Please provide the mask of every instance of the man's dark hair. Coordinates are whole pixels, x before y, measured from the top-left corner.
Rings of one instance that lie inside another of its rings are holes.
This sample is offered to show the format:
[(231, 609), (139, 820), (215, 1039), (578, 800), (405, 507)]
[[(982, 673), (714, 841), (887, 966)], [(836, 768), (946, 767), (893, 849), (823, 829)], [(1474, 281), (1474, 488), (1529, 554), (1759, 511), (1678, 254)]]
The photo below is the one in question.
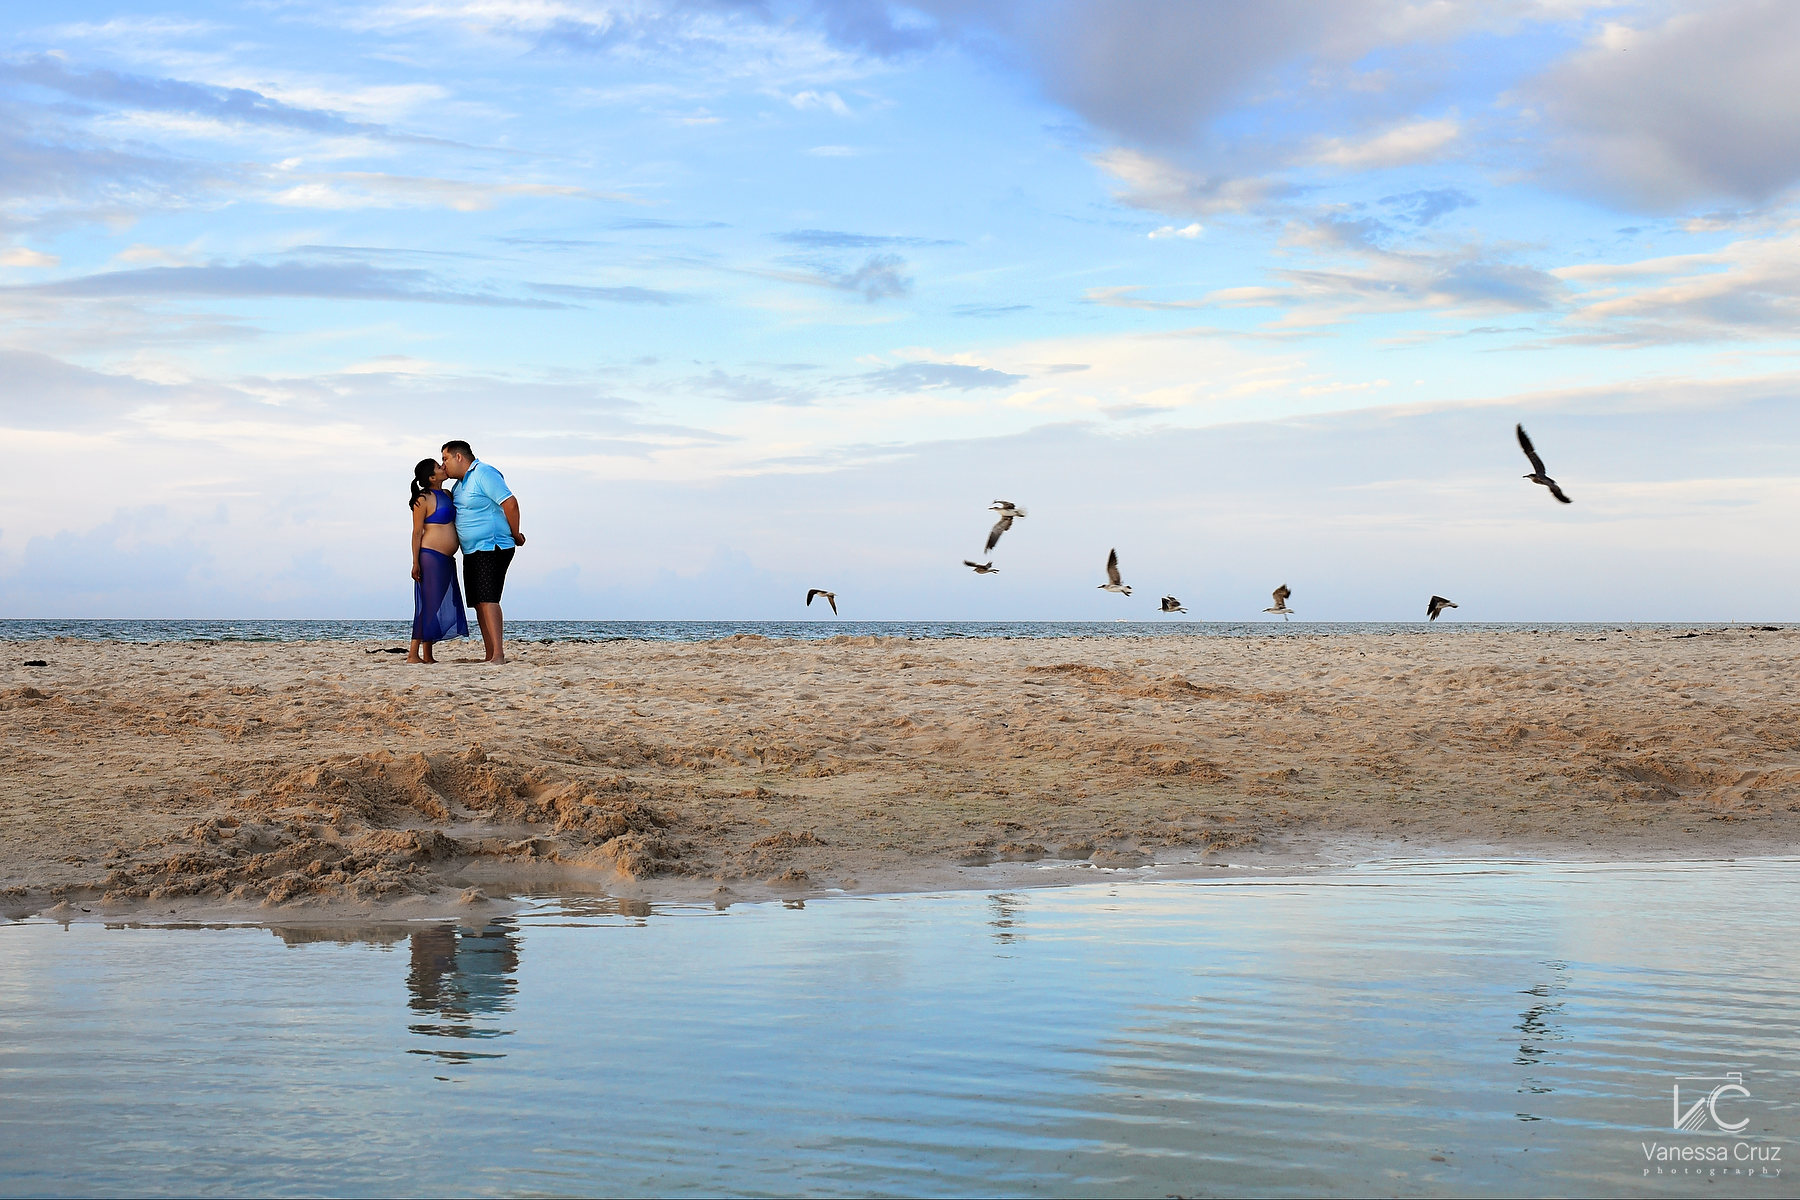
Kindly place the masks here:
[(444, 452), (450, 452), (458, 454), (473, 461), (476, 457), (468, 442), (461, 440), (453, 440), (444, 443), (440, 450)]

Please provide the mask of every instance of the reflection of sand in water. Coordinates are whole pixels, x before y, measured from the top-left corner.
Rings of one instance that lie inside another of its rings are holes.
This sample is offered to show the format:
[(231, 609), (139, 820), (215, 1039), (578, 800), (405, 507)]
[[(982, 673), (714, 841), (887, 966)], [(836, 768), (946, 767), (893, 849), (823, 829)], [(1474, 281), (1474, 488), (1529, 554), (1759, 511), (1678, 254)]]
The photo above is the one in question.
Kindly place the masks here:
[[(511, 1011), (519, 959), (518, 943), (510, 921), (500, 920), (477, 932), (450, 924), (434, 925), (413, 931), (410, 941), (409, 1006), (415, 1013), (436, 1015), (440, 1022), (409, 1025), (411, 1032), (427, 1036), (464, 1039), (505, 1037), (514, 1031), (478, 1025), (477, 1019)], [(452, 1061), (504, 1057), (500, 1054), (434, 1048), (409, 1051)]]

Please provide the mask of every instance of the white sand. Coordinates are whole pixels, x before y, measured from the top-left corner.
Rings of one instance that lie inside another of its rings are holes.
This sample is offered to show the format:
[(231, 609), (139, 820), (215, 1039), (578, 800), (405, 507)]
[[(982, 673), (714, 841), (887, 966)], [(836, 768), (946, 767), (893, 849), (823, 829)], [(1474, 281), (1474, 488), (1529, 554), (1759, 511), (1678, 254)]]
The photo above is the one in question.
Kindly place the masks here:
[(1325, 637), (900, 641), (889, 639), (520, 645), (511, 665), (411, 667), (364, 644), (6, 643), (0, 663), (0, 898), (11, 913), (64, 902), (107, 913), (149, 905), (411, 908), (454, 903), (473, 882), (497, 893), (524, 882), (671, 894), (754, 896), (953, 885), (985, 860), (1123, 866), (1156, 860), (1353, 859), (1363, 854), (1456, 847), (1596, 858), (1791, 852), (1800, 842), (1800, 633), (1735, 630), (1684, 638), (1646, 631), (1597, 635), (1465, 632)]

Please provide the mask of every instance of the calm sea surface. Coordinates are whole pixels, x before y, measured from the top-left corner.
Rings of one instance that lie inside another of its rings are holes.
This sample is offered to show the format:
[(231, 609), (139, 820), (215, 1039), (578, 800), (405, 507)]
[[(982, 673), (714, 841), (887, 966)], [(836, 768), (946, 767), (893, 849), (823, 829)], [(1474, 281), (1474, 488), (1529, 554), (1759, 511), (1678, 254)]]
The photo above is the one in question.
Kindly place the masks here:
[[(624, 640), (703, 641), (747, 633), (772, 638), (824, 638), (841, 635), (867, 635), (924, 639), (971, 638), (1294, 636), (1432, 632), (1436, 634), (1519, 631), (1624, 632), (1730, 628), (1722, 623), (1608, 623), (1344, 622), (1204, 622), (1177, 620), (1160, 621), (1070, 622), (852, 621), (507, 621), (509, 641), (607, 641)], [(212, 620), (40, 620), (0, 619), (0, 642), (60, 637), (108, 641), (281, 641), (348, 640), (406, 643), (411, 623), (398, 621)], [(1793, 626), (1751, 626), (1774, 629)]]
[[(1176, 882), (1112, 881), (1065, 889), (831, 899), (713, 909), (551, 896), (504, 920), (337, 928), (121, 928), (34, 920), (0, 926), (0, 1191), (9, 1194), (1299, 1194), (1794, 1195), (1800, 1139), (1800, 859), (1691, 864), (1392, 863), (1336, 874)], [(1712, 1166), (1655, 1158), (1658, 1146), (1724, 1155)], [(1699, 1129), (1673, 1130), (1674, 1087)]]

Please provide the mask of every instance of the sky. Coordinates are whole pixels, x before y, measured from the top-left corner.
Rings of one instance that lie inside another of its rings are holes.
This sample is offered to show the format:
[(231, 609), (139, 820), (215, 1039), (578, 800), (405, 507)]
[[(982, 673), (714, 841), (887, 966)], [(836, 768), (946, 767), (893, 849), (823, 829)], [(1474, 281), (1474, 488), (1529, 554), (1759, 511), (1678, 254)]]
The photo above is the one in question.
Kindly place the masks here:
[[(618, 3), (572, 0), (23, 4), (6, 2), (0, 65), (0, 617), (410, 617), (410, 467), (456, 437), (506, 473), (529, 535), (507, 586), (509, 618), (798, 618), (807, 587), (833, 588), (846, 619), (1148, 619), (1172, 591), (1198, 620), (1258, 619), (1280, 582), (1303, 619), (1414, 620), (1433, 591), (1460, 602), (1451, 620), (1799, 620), (1800, 414), (1800, 4), (1391, 0), (1081, 3), (1064, 0), (770, 0)], [(1573, 506), (1525, 481), (1513, 423), (1523, 421)], [(995, 497), (1028, 510), (974, 576)], [(1115, 546), (1134, 597), (1096, 590)]]

